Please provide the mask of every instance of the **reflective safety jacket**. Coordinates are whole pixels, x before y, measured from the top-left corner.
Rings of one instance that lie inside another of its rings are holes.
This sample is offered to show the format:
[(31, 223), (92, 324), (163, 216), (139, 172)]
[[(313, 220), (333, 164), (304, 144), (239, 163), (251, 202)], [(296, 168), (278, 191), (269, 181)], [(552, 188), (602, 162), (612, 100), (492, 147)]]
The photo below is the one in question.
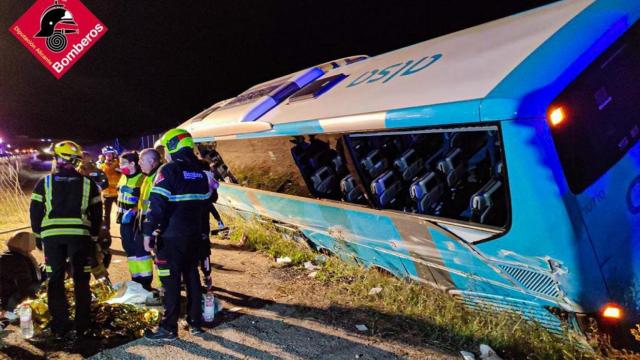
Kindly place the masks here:
[(200, 242), (203, 217), (202, 214), (207, 211), (212, 201), (212, 195), (217, 187), (212, 172), (204, 170), (191, 150), (186, 149), (172, 155), (172, 161), (159, 169), (150, 196), (150, 207), (143, 225), (143, 232), (150, 237), (155, 230), (159, 230), (162, 238), (175, 238), (188, 239)]
[(142, 229), (142, 225), (148, 211), (150, 203), (150, 196), (153, 185), (156, 178), (158, 167), (151, 172), (151, 173), (146, 175), (141, 187), (140, 196), (138, 203), (138, 215), (137, 224), (139, 225), (138, 229)]
[(116, 219), (117, 223), (129, 223), (133, 221), (134, 217), (128, 219), (124, 216), (137, 208), (137, 207), (140, 196), (141, 187), (145, 177), (142, 173), (138, 173), (132, 176), (123, 175), (120, 180), (117, 186), (118, 195), (117, 204), (117, 217)]
[(36, 237), (47, 238), (54, 236), (97, 236), (99, 231), (102, 219), (102, 203), (99, 189), (97, 185), (87, 177), (81, 175), (74, 169), (64, 168), (53, 174), (48, 175), (39, 181), (31, 195), (30, 216), (32, 230)]
[(117, 197), (117, 185), (122, 176), (116, 169), (120, 168), (119, 167), (119, 160), (113, 160), (111, 161), (100, 164), (98, 168), (104, 172), (107, 177), (108, 181), (108, 187), (102, 190), (103, 197)]

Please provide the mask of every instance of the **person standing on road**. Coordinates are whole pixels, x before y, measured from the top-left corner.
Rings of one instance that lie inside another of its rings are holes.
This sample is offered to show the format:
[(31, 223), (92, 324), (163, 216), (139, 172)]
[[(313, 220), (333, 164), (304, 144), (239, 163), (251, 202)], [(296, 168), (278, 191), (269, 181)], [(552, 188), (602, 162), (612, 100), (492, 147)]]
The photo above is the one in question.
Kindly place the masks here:
[[(95, 244), (95, 262), (92, 263), (92, 273), (96, 279), (105, 279), (109, 281), (108, 273), (106, 269), (109, 266), (112, 255), (110, 251), (111, 240), (109, 236), (100, 236), (99, 234), (98, 240)], [(80, 174), (87, 177), (96, 183), (101, 191), (108, 187), (108, 179), (105, 173), (96, 166), (92, 159), (91, 154), (83, 150), (82, 163), (77, 169)]]
[(56, 338), (63, 338), (70, 330), (68, 305), (65, 294), (64, 282), (67, 258), (71, 260), (75, 297), (75, 329), (79, 335), (84, 334), (89, 327), (91, 294), (89, 284), (92, 257), (92, 241), (96, 241), (102, 220), (102, 202), (98, 186), (88, 178), (78, 173), (76, 169), (82, 158), (82, 151), (79, 145), (71, 141), (62, 141), (54, 145), (55, 171), (38, 182), (33, 192), (30, 208), (31, 227), (37, 241), (41, 241), (44, 246), (45, 263), (48, 276), (48, 287), (47, 291), (49, 310), (52, 316), (51, 329)]
[(145, 251), (142, 238), (136, 236), (136, 220), (141, 189), (145, 177), (140, 168), (138, 163), (139, 157), (136, 152), (126, 152), (120, 156), (120, 170), (123, 175), (120, 180), (117, 186), (118, 193), (116, 222), (120, 225), (120, 233), (123, 247), (127, 255), (128, 267), (133, 281), (140, 283), (145, 289), (150, 290), (152, 281), (153, 261), (151, 255)]
[(201, 164), (195, 155), (193, 138), (185, 129), (173, 129), (165, 133), (161, 140), (168, 163), (159, 168), (150, 197), (150, 208), (146, 215), (146, 220), (143, 226), (145, 248), (151, 252), (155, 237), (156, 259), (159, 275), (165, 288), (164, 306), (165, 310), (161, 324), (155, 332), (148, 332), (145, 337), (152, 340), (174, 340), (178, 333), (177, 325), (180, 312), (180, 286), (182, 277), (186, 283), (187, 293), (187, 319), (191, 333), (201, 333), (202, 314), (201, 307), (201, 286), (197, 268), (202, 241), (203, 214), (208, 211), (215, 185), (212, 173), (203, 170)]
[(102, 154), (104, 157), (104, 161), (99, 165), (99, 169), (103, 171), (107, 177), (108, 182), (108, 186), (101, 191), (104, 198), (104, 222), (102, 227), (108, 231), (110, 229), (111, 219), (111, 212), (113, 204), (116, 202), (118, 194), (117, 191), (117, 185), (121, 177), (121, 173), (119, 171), (119, 162), (117, 157), (118, 153), (112, 146), (105, 146), (102, 150)]
[(140, 239), (140, 245), (142, 248), (139, 254), (144, 254), (144, 256), (148, 256), (150, 265), (152, 267), (152, 257), (150, 252), (144, 249), (142, 227), (149, 209), (150, 201), (149, 199), (154, 182), (156, 178), (157, 172), (161, 165), (161, 156), (155, 149), (150, 148), (142, 150), (140, 154), (138, 162), (142, 172), (145, 176), (144, 180), (141, 186), (140, 195), (138, 202), (138, 214), (136, 220), (136, 239)]
[(105, 146), (102, 150), (102, 160), (98, 166), (99, 170), (103, 171), (107, 178), (107, 186), (101, 189), (104, 203), (104, 216), (99, 237), (99, 242), (106, 255), (104, 259), (104, 264), (107, 269), (110, 265), (111, 257), (110, 248), (112, 240), (110, 232), (111, 216), (113, 204), (117, 201), (117, 185), (121, 177), (119, 170), (118, 153), (112, 146)]

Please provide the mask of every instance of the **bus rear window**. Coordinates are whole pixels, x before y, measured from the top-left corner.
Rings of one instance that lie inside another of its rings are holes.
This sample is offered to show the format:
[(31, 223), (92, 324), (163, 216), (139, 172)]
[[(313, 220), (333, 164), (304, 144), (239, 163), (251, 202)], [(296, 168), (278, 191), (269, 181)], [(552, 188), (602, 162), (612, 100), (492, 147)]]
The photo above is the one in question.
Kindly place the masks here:
[(640, 28), (637, 24), (616, 42), (581, 74), (553, 103), (551, 110), (561, 108), (566, 117), (552, 126), (553, 138), (571, 191), (577, 194), (582, 192), (610, 169), (640, 139)]

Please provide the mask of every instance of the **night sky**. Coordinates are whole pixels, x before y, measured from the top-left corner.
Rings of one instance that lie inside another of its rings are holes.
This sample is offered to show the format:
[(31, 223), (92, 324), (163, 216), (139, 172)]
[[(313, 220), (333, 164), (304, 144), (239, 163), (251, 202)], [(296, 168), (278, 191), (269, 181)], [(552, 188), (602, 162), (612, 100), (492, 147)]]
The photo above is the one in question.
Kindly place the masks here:
[(476, 1), (397, 1), (389, 2), (357, 1), (264, 0), (260, 1), (161, 1), (81, 0), (110, 30), (61, 80), (57, 80), (7, 30), (34, 2), (28, 0), (0, 0), (0, 136), (10, 137), (21, 134), (36, 137), (71, 138), (86, 142), (137, 135), (144, 132), (165, 130), (180, 123), (217, 101), (234, 96), (258, 83), (330, 60), (357, 54), (376, 55), (545, 4), (552, 1), (503, 0)]

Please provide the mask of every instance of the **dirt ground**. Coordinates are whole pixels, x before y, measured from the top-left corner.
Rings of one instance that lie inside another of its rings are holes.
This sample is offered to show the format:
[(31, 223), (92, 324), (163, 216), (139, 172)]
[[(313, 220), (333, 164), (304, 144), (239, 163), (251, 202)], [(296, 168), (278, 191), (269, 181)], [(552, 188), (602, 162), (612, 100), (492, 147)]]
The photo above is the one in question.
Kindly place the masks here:
[[(180, 331), (180, 340), (165, 344), (154, 344), (144, 339), (91, 339), (76, 343), (58, 343), (45, 336), (36, 336), (28, 341), (21, 338), (19, 326), (12, 325), (0, 333), (0, 360), (11, 359), (80, 359), (92, 356), (96, 359), (195, 358), (234, 359), (391, 359), (395, 358), (418, 359), (448, 359), (459, 358), (450, 353), (418, 342), (408, 333), (403, 337), (403, 320), (348, 306), (349, 301), (332, 302), (327, 295), (328, 289), (318, 281), (308, 277), (309, 271), (301, 268), (281, 268), (268, 256), (243, 250), (224, 239), (213, 238), (212, 254), (215, 295), (223, 302), (224, 310), (217, 314), (213, 326), (202, 336), (192, 336), (186, 331)], [(109, 270), (113, 283), (129, 280), (126, 257), (118, 237), (118, 225), (112, 224), (113, 243), (112, 247), (113, 259)], [(42, 173), (22, 173), (25, 191), (29, 192)], [(379, 328), (398, 328), (390, 341)], [(356, 328), (358, 324), (365, 324), (369, 330), (360, 333)], [(44, 255), (37, 251), (33, 253), (41, 263)], [(0, 241), (6, 240), (9, 233), (0, 237)], [(385, 321), (385, 327), (378, 326)]]
[[(319, 282), (308, 277), (308, 270), (296, 268), (281, 268), (271, 259), (264, 255), (243, 250), (223, 239), (214, 239), (212, 247), (213, 275), (216, 296), (223, 302), (224, 310), (216, 315), (215, 325), (202, 336), (192, 336), (186, 331), (180, 331), (180, 340), (164, 344), (155, 344), (143, 339), (127, 342), (131, 339), (91, 339), (78, 344), (56, 343), (45, 337), (37, 337), (30, 341), (22, 340), (18, 326), (11, 326), (0, 335), (4, 347), (0, 351), (0, 359), (78, 359), (94, 355), (94, 359), (195, 358), (234, 359), (351, 359), (355, 358), (370, 359), (442, 359), (457, 358), (451, 354), (422, 344), (415, 344), (409, 339), (391, 341), (378, 334), (372, 336), (377, 323), (383, 319), (362, 309), (350, 309), (332, 302), (325, 296), (327, 289)], [(119, 238), (114, 238), (112, 264), (109, 270), (112, 281), (117, 282), (127, 280), (129, 276), (126, 265), (126, 255), (122, 250)], [(365, 324), (369, 330), (361, 333), (355, 328), (356, 324)]]

